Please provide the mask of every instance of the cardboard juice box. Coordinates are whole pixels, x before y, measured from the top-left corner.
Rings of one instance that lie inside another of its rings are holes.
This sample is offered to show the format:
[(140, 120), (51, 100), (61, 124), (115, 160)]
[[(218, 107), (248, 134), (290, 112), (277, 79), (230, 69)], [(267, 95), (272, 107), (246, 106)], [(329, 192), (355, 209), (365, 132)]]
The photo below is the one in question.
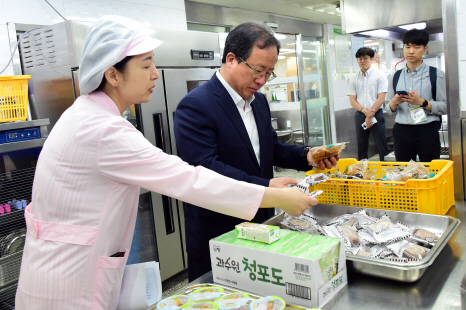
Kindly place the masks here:
[(285, 230), (280, 230), (280, 239), (271, 244), (236, 238), (237, 231), (232, 231), (210, 240), (210, 255), (214, 282), (265, 296), (274, 295), (281, 297), (288, 303), (309, 307), (321, 307), (334, 296), (347, 284), (346, 261), (344, 245), (340, 239)]

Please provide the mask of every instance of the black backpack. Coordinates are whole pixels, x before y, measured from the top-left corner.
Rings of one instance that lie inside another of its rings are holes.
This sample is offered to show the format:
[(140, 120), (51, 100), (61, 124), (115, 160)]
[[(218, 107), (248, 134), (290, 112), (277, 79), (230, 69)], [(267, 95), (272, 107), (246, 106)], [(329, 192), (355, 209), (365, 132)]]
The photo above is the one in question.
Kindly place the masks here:
[[(431, 85), (431, 91), (433, 100), (436, 101), (436, 88), (437, 72), (437, 68), (430, 66), (429, 67), (429, 73)], [(396, 94), (396, 86), (399, 80), (402, 70), (401, 68), (400, 70), (396, 71), (393, 78), (393, 89)]]

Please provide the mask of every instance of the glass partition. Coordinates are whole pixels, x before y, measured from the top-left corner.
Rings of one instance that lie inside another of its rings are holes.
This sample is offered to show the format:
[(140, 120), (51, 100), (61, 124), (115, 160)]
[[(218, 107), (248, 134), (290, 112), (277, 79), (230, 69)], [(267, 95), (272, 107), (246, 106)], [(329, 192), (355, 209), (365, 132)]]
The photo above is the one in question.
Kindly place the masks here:
[[(302, 146), (305, 142), (303, 121), (308, 123), (308, 129), (309, 145), (314, 146), (321, 145), (328, 142), (329, 131), (328, 120), (328, 104), (323, 79), (322, 60), (322, 47), (319, 39), (308, 37), (302, 37), (301, 46), (301, 55), (304, 65), (304, 83), (300, 83), (300, 78), (296, 46), (297, 42), (297, 36), (288, 34), (276, 34), (281, 43), (281, 47), (277, 63), (274, 70), (277, 75), (275, 79), (265, 84), (261, 91), (266, 95), (269, 102), (272, 116), (279, 139), (283, 141)], [(304, 86), (307, 110), (307, 119), (303, 120), (303, 106), (300, 85)]]

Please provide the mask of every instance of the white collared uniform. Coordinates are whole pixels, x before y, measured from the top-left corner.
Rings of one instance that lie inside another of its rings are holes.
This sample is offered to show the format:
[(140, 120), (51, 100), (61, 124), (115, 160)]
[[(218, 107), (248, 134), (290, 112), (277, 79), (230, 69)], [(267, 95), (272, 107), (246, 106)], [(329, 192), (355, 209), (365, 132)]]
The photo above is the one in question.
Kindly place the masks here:
[(349, 89), (347, 95), (357, 95), (357, 102), (361, 105), (366, 109), (371, 109), (377, 99), (379, 93), (386, 93), (388, 88), (388, 81), (387, 77), (384, 72), (378, 69), (370, 67), (366, 72), (366, 76), (360, 69), (350, 80), (349, 85)]

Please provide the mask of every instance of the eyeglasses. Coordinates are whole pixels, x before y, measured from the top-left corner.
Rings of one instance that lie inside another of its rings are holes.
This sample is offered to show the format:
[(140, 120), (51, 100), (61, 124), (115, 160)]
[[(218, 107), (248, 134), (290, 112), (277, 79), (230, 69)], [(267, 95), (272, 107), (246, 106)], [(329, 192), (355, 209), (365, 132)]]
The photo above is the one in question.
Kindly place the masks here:
[(265, 72), (265, 73), (261, 70), (255, 69), (250, 66), (247, 62), (240, 57), (238, 57), (238, 59), (245, 63), (253, 72), (251, 76), (255, 78), (255, 79), (264, 77), (265, 75), (265, 80), (268, 81), (269, 81), (273, 80), (276, 76), (277, 75), (273, 72), (269, 73), (270, 72)]

